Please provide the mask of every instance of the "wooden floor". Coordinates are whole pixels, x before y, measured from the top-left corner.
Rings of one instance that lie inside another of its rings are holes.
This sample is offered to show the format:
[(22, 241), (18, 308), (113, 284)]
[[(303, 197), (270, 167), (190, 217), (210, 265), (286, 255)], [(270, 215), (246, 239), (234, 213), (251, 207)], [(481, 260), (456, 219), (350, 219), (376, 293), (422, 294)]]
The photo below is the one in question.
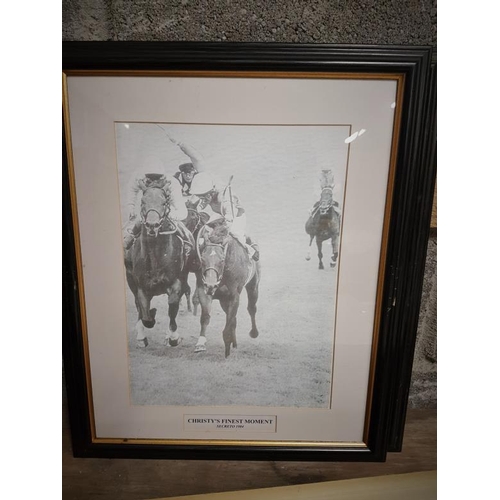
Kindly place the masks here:
[(173, 500), (232, 500), (236, 498), (240, 500), (330, 500), (334, 499), (355, 500), (437, 500), (437, 471), (425, 471), (402, 474), (394, 474), (374, 477), (320, 482), (296, 485), (257, 489), (183, 496), (169, 498)]
[(173, 497), (177, 496), (284, 486), (425, 471), (437, 470), (436, 443), (436, 410), (409, 410), (407, 420), (402, 452), (389, 454), (386, 463), (333, 463), (279, 462), (195, 461), (180, 460), (174, 461), (117, 459), (75, 459), (72, 455), (69, 424), (65, 399), (63, 400), (62, 477), (64, 500), (103, 499), (138, 500)]

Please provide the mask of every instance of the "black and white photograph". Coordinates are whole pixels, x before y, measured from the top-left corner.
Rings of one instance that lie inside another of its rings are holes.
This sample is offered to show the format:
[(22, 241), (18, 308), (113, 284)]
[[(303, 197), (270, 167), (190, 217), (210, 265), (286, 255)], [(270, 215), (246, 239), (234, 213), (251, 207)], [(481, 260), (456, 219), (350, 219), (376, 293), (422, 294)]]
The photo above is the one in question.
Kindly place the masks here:
[(331, 407), (338, 273), (341, 264), (343, 204), (347, 179), (351, 126), (343, 124), (267, 125), (115, 122), (117, 176), (120, 196), (126, 295), (130, 404), (172, 406), (233, 406), (310, 408), (327, 409)]

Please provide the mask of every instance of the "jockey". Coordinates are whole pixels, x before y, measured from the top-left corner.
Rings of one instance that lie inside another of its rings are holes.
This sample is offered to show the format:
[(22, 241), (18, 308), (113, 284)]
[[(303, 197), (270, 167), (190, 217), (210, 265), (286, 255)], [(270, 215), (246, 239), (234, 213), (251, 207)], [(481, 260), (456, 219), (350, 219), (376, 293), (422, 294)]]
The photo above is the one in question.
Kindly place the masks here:
[(178, 168), (178, 172), (175, 173), (174, 176), (181, 186), (183, 196), (187, 197), (191, 195), (190, 189), (194, 176), (199, 172), (205, 170), (204, 161), (202, 156), (194, 147), (179, 140), (173, 136), (171, 132), (167, 132), (163, 127), (161, 127), (165, 132), (169, 140), (176, 145), (189, 157), (191, 161), (186, 163), (182, 163)]
[(229, 232), (247, 251), (250, 257), (257, 261), (259, 260), (259, 250), (257, 244), (251, 242), (251, 240), (246, 234), (246, 214), (244, 209), (241, 205), (237, 196), (231, 193), (231, 189), (229, 185), (222, 190), (218, 188), (209, 174), (203, 171), (194, 177), (191, 187), (191, 193), (199, 198), (198, 210), (207, 212), (211, 211), (223, 217), (229, 224)]
[[(333, 194), (333, 189), (335, 185), (334, 177), (331, 169), (322, 169), (321, 173), (319, 178), (320, 190), (317, 194), (317, 198), (320, 198), (322, 190), (327, 188), (331, 189)], [(310, 216), (314, 214), (318, 210), (320, 203), (320, 199), (314, 203), (312, 207), (309, 211)], [(332, 207), (335, 212), (340, 216), (340, 206), (338, 202), (332, 199)]]
[(188, 197), (191, 195), (190, 189), (192, 181), (197, 172), (195, 168), (192, 163), (183, 163), (178, 167), (179, 171), (175, 173), (173, 177), (178, 181), (181, 187), (182, 192), (183, 196)]
[(125, 230), (123, 245), (125, 250), (129, 249), (135, 240), (141, 233), (142, 223), (140, 215), (142, 193), (150, 187), (165, 187), (170, 197), (170, 204), (168, 218), (175, 223), (177, 233), (184, 242), (185, 254), (186, 260), (194, 244), (193, 237), (181, 221), (187, 217), (187, 209), (182, 194), (180, 184), (171, 177), (163, 173), (163, 166), (160, 161), (155, 160), (146, 167), (143, 168), (132, 177), (129, 183), (126, 195), (129, 218)]

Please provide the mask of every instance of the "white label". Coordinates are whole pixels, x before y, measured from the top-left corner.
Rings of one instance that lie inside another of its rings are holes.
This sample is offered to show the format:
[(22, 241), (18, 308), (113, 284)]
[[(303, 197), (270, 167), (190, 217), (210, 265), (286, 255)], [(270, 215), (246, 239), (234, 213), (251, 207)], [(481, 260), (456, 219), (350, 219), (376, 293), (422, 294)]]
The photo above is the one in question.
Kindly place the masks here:
[(195, 431), (237, 431), (270, 432), (276, 432), (276, 423), (277, 419), (275, 415), (270, 416), (252, 415), (189, 415), (184, 415), (184, 430)]

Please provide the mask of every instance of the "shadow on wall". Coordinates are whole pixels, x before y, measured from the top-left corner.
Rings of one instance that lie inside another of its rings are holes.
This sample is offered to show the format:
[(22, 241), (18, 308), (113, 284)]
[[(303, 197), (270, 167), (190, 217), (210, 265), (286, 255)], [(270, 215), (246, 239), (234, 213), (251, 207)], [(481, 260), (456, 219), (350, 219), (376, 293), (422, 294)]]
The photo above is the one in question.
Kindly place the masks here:
[(431, 236), (429, 240), (427, 255), (419, 320), (410, 392), (409, 403), (410, 408), (437, 408), (437, 402), (437, 236)]

